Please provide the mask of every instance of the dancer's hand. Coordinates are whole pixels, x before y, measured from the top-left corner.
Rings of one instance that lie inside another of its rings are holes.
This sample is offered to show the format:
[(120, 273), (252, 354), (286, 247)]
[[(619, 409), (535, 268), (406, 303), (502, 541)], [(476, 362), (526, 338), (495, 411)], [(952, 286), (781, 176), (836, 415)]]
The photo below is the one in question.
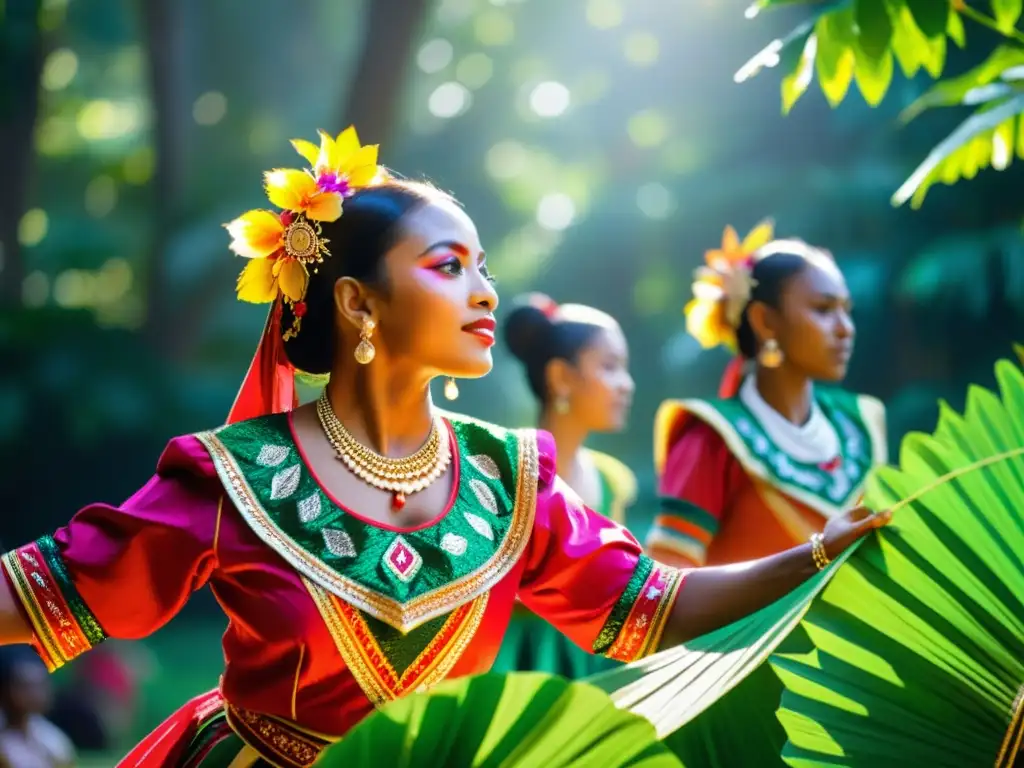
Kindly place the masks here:
[(830, 518), (823, 531), (825, 551), (829, 558), (833, 559), (839, 555), (856, 541), (874, 530), (887, 524), (891, 519), (891, 510), (884, 510), (877, 513), (867, 507), (859, 506), (838, 517)]

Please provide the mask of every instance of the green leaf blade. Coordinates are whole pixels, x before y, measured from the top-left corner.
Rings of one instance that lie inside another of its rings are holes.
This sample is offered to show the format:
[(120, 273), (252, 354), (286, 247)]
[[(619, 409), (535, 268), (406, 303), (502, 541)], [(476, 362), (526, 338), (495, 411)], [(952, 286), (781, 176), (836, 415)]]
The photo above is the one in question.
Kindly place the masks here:
[(1011, 34), (1015, 31), (1017, 23), (1024, 9), (1024, 0), (992, 0), (992, 8), (997, 28), (1004, 34)]

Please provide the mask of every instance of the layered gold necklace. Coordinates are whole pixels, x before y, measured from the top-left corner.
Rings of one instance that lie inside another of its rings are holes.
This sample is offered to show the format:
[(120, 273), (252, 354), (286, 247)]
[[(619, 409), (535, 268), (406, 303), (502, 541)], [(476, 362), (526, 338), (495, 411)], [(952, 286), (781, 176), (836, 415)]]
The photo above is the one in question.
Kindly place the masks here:
[(444, 473), (451, 461), (451, 449), (448, 430), (440, 417), (434, 417), (428, 439), (416, 453), (404, 458), (393, 458), (381, 455), (359, 443), (337, 417), (329, 401), (325, 390), (317, 401), (316, 408), (321, 427), (340, 460), (352, 473), (371, 486), (393, 493), (392, 508), (397, 512), (405, 506), (407, 496), (423, 490)]

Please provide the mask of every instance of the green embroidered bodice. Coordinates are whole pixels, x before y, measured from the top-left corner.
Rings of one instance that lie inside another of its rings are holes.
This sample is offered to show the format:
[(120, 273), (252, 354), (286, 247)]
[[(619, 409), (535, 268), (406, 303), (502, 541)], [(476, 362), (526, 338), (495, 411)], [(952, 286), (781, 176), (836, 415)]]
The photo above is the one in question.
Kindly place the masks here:
[(458, 451), (458, 484), (453, 507), (435, 523), (415, 530), (396, 532), (360, 519), (330, 498), (303, 460), (293, 438), (287, 414), (249, 420), (198, 436), (210, 451), (225, 489), (253, 530), (303, 575), (365, 613), (368, 619), (394, 628), (405, 634), (421, 624), (431, 637), (452, 609), (489, 589), (513, 564), (524, 548), (532, 522), (536, 483), (536, 443), (534, 433), (507, 430), (470, 419), (448, 415)]
[(739, 398), (718, 399), (706, 401), (689, 400), (680, 402), (678, 406), (716, 430), (745, 469), (783, 491), (827, 513), (842, 509), (855, 502), (872, 467), (886, 460), (884, 412), (879, 401), (838, 389), (816, 388), (815, 400), (839, 437), (841, 454), (837, 462), (821, 464), (797, 461), (775, 443), (763, 425)]

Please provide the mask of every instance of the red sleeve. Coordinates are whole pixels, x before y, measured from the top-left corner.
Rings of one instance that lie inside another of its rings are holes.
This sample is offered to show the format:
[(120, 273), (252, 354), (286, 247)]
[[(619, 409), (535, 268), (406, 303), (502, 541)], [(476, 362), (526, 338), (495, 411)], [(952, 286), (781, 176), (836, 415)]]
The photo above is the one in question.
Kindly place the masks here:
[(730, 477), (736, 466), (736, 461), (717, 432), (705, 423), (695, 420), (670, 448), (663, 473), (658, 481), (659, 509), (646, 541), (649, 550), (669, 561), (695, 565), (704, 565), (708, 546), (716, 534), (728, 505)]
[(79, 511), (67, 525), (54, 533), (2, 556), (3, 571), (32, 628), (36, 646), (47, 665), (53, 670), (107, 638), (139, 638), (156, 631), (179, 611), (193, 591), (205, 585), (216, 565), (214, 546), (223, 493), (208, 454), (194, 436), (174, 439), (159, 459), (156, 475), (121, 506), (94, 504)]
[(527, 561), (518, 596), (528, 608), (544, 618), (585, 650), (629, 662), (655, 651), (685, 574), (657, 563), (645, 555), (639, 542), (624, 527), (586, 507), (575, 493), (555, 473), (555, 447), (550, 435), (539, 433), (540, 474), (535, 523), (525, 557)]

